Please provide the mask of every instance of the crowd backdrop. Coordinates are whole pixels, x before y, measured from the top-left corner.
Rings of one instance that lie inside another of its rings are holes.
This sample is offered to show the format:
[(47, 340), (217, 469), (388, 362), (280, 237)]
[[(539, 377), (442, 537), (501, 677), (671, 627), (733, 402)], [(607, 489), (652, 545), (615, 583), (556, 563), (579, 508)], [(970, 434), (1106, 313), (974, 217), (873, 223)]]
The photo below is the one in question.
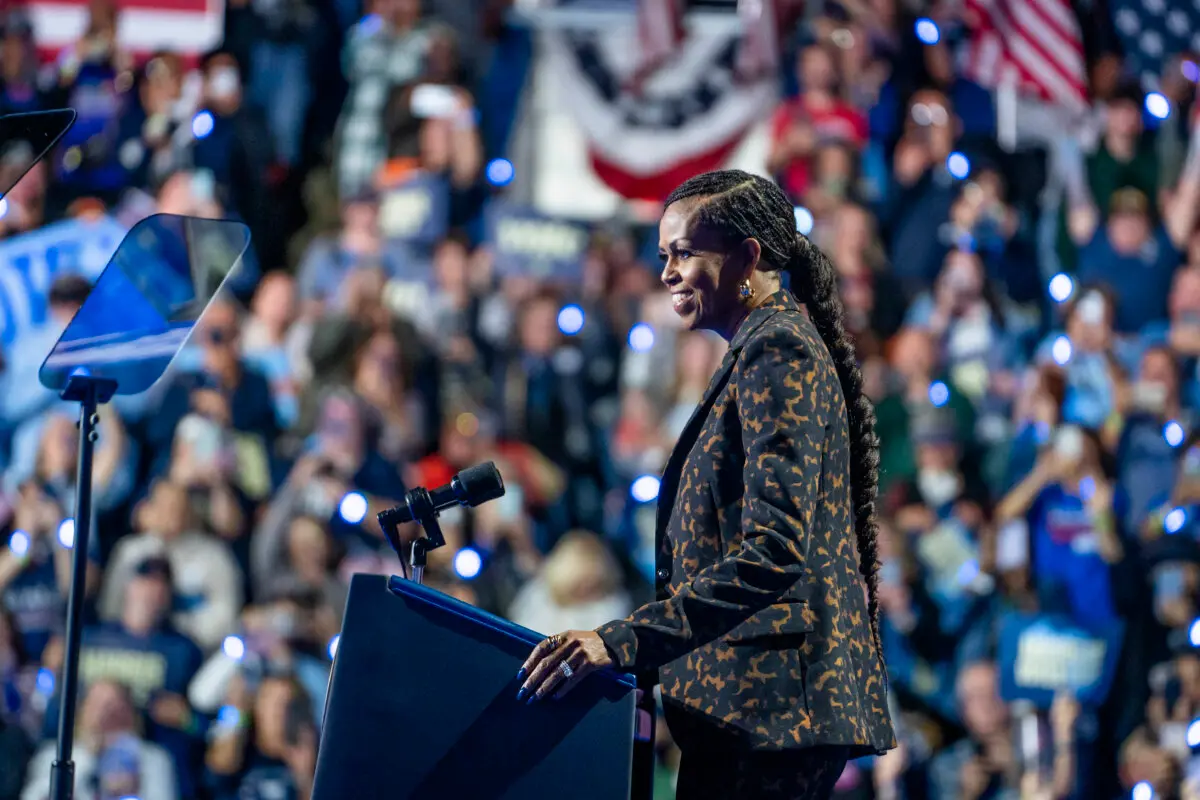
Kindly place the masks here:
[[(255, 237), (242, 269), (166, 377), (150, 392), (104, 405), (100, 416), (76, 748), (78, 796), (92, 800), (304, 800), (309, 794), (328, 678), (350, 574), (398, 571), (373, 517), (414, 486), (442, 486), (459, 468), (494, 459), (509, 486), (502, 500), (442, 517), (448, 546), (430, 555), (429, 584), (541, 632), (590, 627), (625, 614), (652, 595), (655, 477), (722, 356), (722, 341), (680, 329), (658, 278), (656, 231), (625, 214), (599, 224), (536, 211), (510, 192), (514, 131), (534, 59), (555, 59), (598, 177), (643, 209), (690, 172), (723, 164), (756, 121), (769, 126), (770, 148), (760, 168), (794, 197), (797, 225), (832, 256), (880, 425), (883, 637), (899, 748), (846, 766), (837, 798), (1200, 798), (1200, 446), (1195, 433), (1200, 385), (1200, 136), (1194, 123), (1200, 4), (1159, 0), (744, 3), (742, 31), (724, 37), (683, 24), (642, 28), (640, 62), (620, 73), (602, 32), (555, 32), (540, 40), (504, 0), (228, 0), (220, 48), (200, 53), (125, 47), (120, 5), (92, 0), (83, 37), (49, 51), (34, 33), (45, 4), (7, 4), (0, 39), (0, 112), (73, 106), (78, 124), (0, 203), (0, 597), (0, 800), (47, 798), (74, 520), (76, 433), (73, 409), (37, 384), (37, 368), (127, 229), (154, 211), (244, 220)], [(659, 725), (657, 795), (669, 799), (678, 752)], [(636, 13), (669, 21), (684, 5), (644, 0)], [(27, 143), (5, 142), (0, 173), (27, 159)], [(655, 90), (655, 72), (674, 60), (687, 77)]]

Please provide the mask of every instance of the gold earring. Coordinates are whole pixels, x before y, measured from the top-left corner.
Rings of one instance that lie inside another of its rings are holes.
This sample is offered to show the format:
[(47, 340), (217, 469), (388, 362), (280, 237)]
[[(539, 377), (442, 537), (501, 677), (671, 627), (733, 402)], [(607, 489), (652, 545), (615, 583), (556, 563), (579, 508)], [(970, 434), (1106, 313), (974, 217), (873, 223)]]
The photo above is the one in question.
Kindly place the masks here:
[(752, 298), (754, 294), (754, 290), (749, 279), (747, 278), (739, 284), (740, 294), (744, 301)]

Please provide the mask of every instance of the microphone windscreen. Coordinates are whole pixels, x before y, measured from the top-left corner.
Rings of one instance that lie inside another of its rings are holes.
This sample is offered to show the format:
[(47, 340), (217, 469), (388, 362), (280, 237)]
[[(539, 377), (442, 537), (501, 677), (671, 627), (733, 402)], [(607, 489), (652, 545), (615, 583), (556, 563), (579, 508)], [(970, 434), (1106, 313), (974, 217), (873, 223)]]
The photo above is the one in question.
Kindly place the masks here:
[(505, 495), (505, 489), (501, 475), (493, 462), (487, 462), (467, 468), (455, 476), (454, 481), (459, 484), (460, 492), (455, 492), (460, 497), (465, 497), (465, 504), (472, 507)]

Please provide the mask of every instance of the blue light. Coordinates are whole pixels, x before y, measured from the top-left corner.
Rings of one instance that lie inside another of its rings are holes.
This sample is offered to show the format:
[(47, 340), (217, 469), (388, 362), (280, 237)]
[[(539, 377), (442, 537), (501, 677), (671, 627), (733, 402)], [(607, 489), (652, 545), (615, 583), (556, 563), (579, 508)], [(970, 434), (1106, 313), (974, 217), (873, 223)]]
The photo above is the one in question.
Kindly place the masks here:
[(71, 375), (75, 376), (86, 377), (91, 375), (90, 370), (86, 367), (80, 366), (71, 371)]
[(1194, 83), (1200, 81), (1200, 70), (1195, 61), (1189, 60), (1184, 60), (1181, 64), (1181, 71), (1185, 79)]
[(36, 689), (38, 693), (48, 696), (53, 694), (55, 690), (56, 680), (54, 672), (47, 668), (42, 668), (38, 670), (36, 678)]
[(0, 219), (3, 219), (7, 215), (9, 208), (8, 199), (0, 196)]
[(468, 580), (475, 578), (480, 573), (482, 566), (482, 557), (478, 551), (469, 547), (461, 548), (455, 555), (454, 560), (454, 568), (459, 577)]
[(333, 660), (336, 656), (340, 642), (340, 634), (335, 634), (330, 640), (327, 647), (327, 650), (330, 660)]
[(58, 527), (57, 536), (59, 542), (64, 548), (69, 549), (73, 548), (75, 539), (75, 524), (73, 518), (65, 518), (60, 523)]
[(215, 122), (212, 114), (207, 111), (199, 111), (193, 118), (191, 126), (192, 132), (195, 138), (199, 139), (203, 139), (210, 135), (213, 131)]
[(1152, 92), (1146, 95), (1145, 102), (1145, 106), (1146, 112), (1156, 119), (1165, 120), (1170, 116), (1171, 108), (1169, 100), (1162, 94), (1158, 92)]
[(655, 340), (655, 334), (653, 329), (648, 323), (638, 323), (632, 327), (629, 333), (628, 340), (629, 347), (636, 352), (645, 352), (649, 350), (653, 347)]
[(230, 705), (225, 705), (220, 708), (217, 716), (217, 723), (225, 727), (233, 728), (239, 725), (241, 718), (241, 712), (236, 706)]
[(563, 307), (560, 311), (558, 317), (558, 325), (561, 332), (566, 335), (572, 336), (580, 332), (584, 325), (585, 320), (585, 316), (581, 307), (577, 305), (571, 304)]
[(225, 655), (231, 659), (239, 661), (244, 657), (245, 651), (245, 645), (243, 640), (239, 637), (235, 635), (229, 635), (223, 640), (222, 649)]
[(28, 552), (31, 540), (28, 534), (22, 530), (16, 530), (11, 534), (9, 542), (9, 548), (12, 553), (19, 558), (25, 556)]
[(802, 206), (796, 206), (794, 209), (794, 217), (797, 231), (806, 236), (811, 233), (815, 221), (812, 213), (806, 208)]
[(1057, 303), (1062, 303), (1069, 299), (1074, 291), (1074, 283), (1070, 276), (1063, 273), (1059, 273), (1052, 277), (1048, 285), (1048, 290), (1051, 298)]
[(647, 503), (655, 500), (658, 496), (661, 482), (659, 477), (652, 475), (643, 475), (634, 480), (630, 490), (632, 498), (639, 503)]
[(1147, 781), (1141, 781), (1134, 786), (1131, 795), (1132, 800), (1153, 800), (1154, 796), (1154, 792), (1152, 784)]
[(938, 25), (933, 21), (925, 16), (917, 20), (914, 27), (915, 33), (917, 37), (923, 44), (931, 46), (937, 44), (940, 40), (940, 31)]
[(1085, 476), (1080, 480), (1078, 489), (1082, 499), (1086, 501), (1091, 499), (1095, 493), (1095, 480), (1090, 476)]
[(1061, 335), (1055, 339), (1051, 349), (1052, 358), (1061, 367), (1070, 361), (1072, 354), (1072, 345), (1068, 336)]
[(957, 577), (958, 583), (965, 586), (971, 583), (977, 578), (980, 573), (980, 569), (977, 561), (973, 559), (963, 563), (958, 572)]
[(1189, 642), (1194, 647), (1200, 647), (1200, 619), (1194, 619), (1189, 628)]
[(1179, 532), (1183, 527), (1186, 522), (1187, 514), (1183, 508), (1175, 508), (1166, 514), (1164, 521), (1164, 529), (1169, 534), (1174, 534)]
[(360, 35), (369, 35), (382, 28), (383, 22), (381, 17), (377, 14), (367, 14), (358, 24), (357, 33)]
[(368, 513), (368, 503), (364, 495), (358, 492), (348, 492), (339, 503), (339, 515), (345, 522), (355, 525), (361, 523)]
[(515, 170), (513, 165), (508, 159), (502, 158), (492, 159), (487, 165), (486, 170), (486, 176), (489, 183), (494, 186), (501, 187), (508, 185), (514, 178)]
[(928, 395), (930, 402), (936, 407), (942, 407), (948, 402), (950, 394), (948, 387), (944, 382), (936, 381), (929, 385)]
[(121, 796), (120, 800), (140, 800), (140, 798), (136, 796), (132, 795), (127, 795), (122, 797)]
[(1194, 719), (1189, 725), (1187, 730), (1186, 739), (1188, 746), (1192, 748), (1200, 747), (1200, 719)]
[(1163, 427), (1163, 436), (1168, 445), (1174, 448), (1182, 444), (1185, 437), (1185, 432), (1182, 426), (1176, 421), (1170, 421)]
[(969, 176), (971, 167), (969, 159), (965, 155), (960, 152), (954, 151), (947, 157), (946, 166), (949, 173), (955, 178), (961, 180)]

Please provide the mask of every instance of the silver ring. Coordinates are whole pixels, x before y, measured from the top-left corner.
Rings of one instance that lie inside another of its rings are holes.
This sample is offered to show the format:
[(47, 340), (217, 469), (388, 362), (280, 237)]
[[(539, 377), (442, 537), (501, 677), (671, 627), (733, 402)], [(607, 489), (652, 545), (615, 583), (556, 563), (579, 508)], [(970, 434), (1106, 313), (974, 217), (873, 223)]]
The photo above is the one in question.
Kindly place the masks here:
[(569, 679), (573, 677), (574, 671), (566, 661), (560, 662), (559, 669), (565, 679)]

